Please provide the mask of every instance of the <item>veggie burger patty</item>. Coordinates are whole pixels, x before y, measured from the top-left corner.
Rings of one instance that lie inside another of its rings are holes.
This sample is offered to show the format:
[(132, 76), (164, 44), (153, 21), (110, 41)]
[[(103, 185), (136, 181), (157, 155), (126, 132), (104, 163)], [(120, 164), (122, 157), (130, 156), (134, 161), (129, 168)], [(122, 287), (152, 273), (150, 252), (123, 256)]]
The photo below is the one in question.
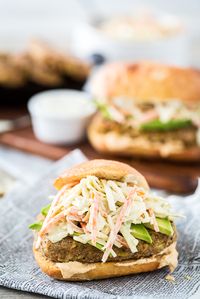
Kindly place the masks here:
[[(76, 261), (86, 263), (90, 263), (101, 262), (103, 254), (100, 250), (95, 247), (88, 244), (83, 244), (74, 240), (70, 237), (67, 237), (56, 243), (53, 243), (46, 238), (42, 242), (42, 252), (46, 257), (55, 262), (63, 262)], [(171, 236), (169, 236), (156, 232), (149, 230), (152, 240), (151, 244), (144, 241), (140, 240), (137, 246), (138, 252), (132, 253), (129, 248), (125, 247), (118, 248), (115, 246), (113, 248), (117, 255), (116, 257), (109, 256), (108, 261), (121, 261), (130, 259), (134, 259), (147, 258), (151, 256), (159, 253), (174, 242), (176, 239), (176, 232)]]

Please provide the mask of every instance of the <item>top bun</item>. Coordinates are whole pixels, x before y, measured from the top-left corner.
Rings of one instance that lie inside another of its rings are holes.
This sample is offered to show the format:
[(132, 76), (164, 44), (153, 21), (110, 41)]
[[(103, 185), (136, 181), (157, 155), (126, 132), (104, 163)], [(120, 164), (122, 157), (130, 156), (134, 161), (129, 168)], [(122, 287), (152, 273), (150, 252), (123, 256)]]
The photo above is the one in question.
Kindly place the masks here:
[(101, 100), (106, 100), (111, 101), (113, 98), (123, 96), (140, 102), (142, 101), (146, 102), (150, 100), (163, 101), (167, 101), (173, 99), (179, 99), (186, 103), (196, 102), (200, 102), (200, 71), (190, 68), (183, 68), (171, 66), (150, 62), (142, 62), (138, 63), (111, 63), (104, 66), (96, 73), (91, 81), (91, 91), (94, 96)]
[(128, 165), (121, 162), (113, 161), (109, 160), (97, 159), (98, 160), (93, 160), (82, 163), (75, 166), (67, 170), (60, 176), (55, 180), (54, 185), (57, 190), (61, 189), (64, 185), (73, 183), (78, 182), (83, 178), (89, 175), (93, 175), (105, 179), (116, 180), (120, 180), (124, 177), (131, 174), (134, 178), (138, 185), (146, 189), (149, 188), (147, 183), (144, 177), (135, 169)]

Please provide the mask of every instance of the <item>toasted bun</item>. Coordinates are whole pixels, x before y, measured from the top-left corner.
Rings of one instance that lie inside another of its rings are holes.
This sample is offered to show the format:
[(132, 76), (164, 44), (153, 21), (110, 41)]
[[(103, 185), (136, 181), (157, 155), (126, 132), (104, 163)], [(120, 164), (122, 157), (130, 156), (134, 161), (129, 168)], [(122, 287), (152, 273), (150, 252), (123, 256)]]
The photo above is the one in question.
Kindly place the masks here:
[[(200, 161), (200, 148), (199, 146), (178, 150), (173, 146), (170, 145), (170, 143), (163, 144), (159, 144), (159, 145), (155, 143), (147, 144), (141, 135), (140, 139), (141, 143), (135, 142), (137, 141), (127, 135), (120, 135), (115, 131), (104, 133), (99, 132), (99, 128), (100, 124), (103, 120), (100, 115), (96, 115), (92, 121), (88, 129), (88, 136), (91, 143), (94, 148), (100, 153), (116, 155), (121, 156), (125, 156), (144, 157), (148, 159), (160, 159), (162, 158), (174, 161)], [(166, 147), (168, 149), (166, 152)]]
[(107, 99), (112, 102), (112, 98), (121, 96), (141, 102), (142, 101), (147, 101), (155, 99), (157, 101), (167, 101), (173, 99), (179, 99), (186, 103), (196, 102), (200, 102), (200, 71), (190, 68), (186, 68), (174, 67), (151, 62), (143, 62), (139, 63), (111, 63), (104, 66), (96, 73), (91, 81), (90, 88), (93, 95), (100, 99)]
[(59, 263), (55, 263), (47, 259), (40, 251), (33, 248), (35, 258), (42, 271), (48, 275), (56, 279), (70, 281), (79, 281), (99, 279), (121, 276), (139, 273), (153, 271), (161, 268), (167, 266), (170, 268), (171, 272), (176, 268), (177, 264), (177, 260), (178, 254), (176, 250), (176, 243), (174, 242), (162, 252), (156, 255), (149, 258), (136, 260), (131, 260), (120, 262), (94, 263), (86, 264), (78, 262)]
[(148, 185), (144, 177), (135, 169), (128, 165), (124, 163), (109, 160), (97, 159), (98, 160), (93, 160), (82, 163), (75, 166), (67, 170), (60, 176), (55, 180), (54, 185), (57, 190), (61, 189), (64, 185), (73, 183), (78, 182), (83, 178), (89, 175), (93, 175), (104, 179), (119, 180), (119, 181), (128, 175), (132, 175), (135, 179), (143, 188), (148, 189)]

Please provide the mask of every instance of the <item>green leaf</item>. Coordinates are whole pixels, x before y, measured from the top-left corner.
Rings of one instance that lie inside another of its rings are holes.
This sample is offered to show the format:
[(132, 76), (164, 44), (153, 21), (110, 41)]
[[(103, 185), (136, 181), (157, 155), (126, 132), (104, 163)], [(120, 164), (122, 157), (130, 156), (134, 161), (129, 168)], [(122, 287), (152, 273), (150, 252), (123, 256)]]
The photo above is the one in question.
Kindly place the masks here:
[(41, 214), (46, 217), (51, 206), (51, 203), (41, 209)]
[(112, 117), (109, 111), (108, 106), (104, 103), (100, 102), (96, 100), (94, 100), (94, 103), (98, 110), (102, 113), (103, 117), (107, 119), (112, 120)]
[[(156, 220), (159, 228), (159, 232), (168, 236), (172, 236), (174, 232), (173, 228), (169, 219), (165, 218), (160, 218), (156, 217)], [(145, 223), (144, 225), (148, 228), (150, 228), (150, 229), (154, 230), (153, 226), (149, 223)]]
[(103, 250), (104, 245), (101, 244), (96, 242), (95, 246), (94, 244), (91, 244), (93, 243), (89, 241), (88, 243), (93, 246), (100, 250)]
[(151, 244), (152, 243), (152, 239), (149, 233), (143, 224), (132, 224), (131, 227), (131, 234), (136, 238), (141, 240), (146, 241), (146, 242)]
[(104, 250), (103, 249), (104, 246), (102, 244), (96, 243), (95, 246), (97, 248), (100, 250)]
[(190, 120), (185, 119), (179, 120), (175, 120), (175, 119), (167, 122), (163, 122), (159, 120), (154, 120), (147, 123), (142, 124), (140, 127), (141, 130), (146, 131), (165, 131), (174, 130), (190, 126), (192, 124)]
[(33, 230), (40, 231), (40, 230), (42, 227), (43, 221), (39, 221), (34, 223), (33, 223), (29, 225), (29, 229)]
[(73, 236), (80, 236), (81, 234), (82, 233), (75, 232), (74, 231)]

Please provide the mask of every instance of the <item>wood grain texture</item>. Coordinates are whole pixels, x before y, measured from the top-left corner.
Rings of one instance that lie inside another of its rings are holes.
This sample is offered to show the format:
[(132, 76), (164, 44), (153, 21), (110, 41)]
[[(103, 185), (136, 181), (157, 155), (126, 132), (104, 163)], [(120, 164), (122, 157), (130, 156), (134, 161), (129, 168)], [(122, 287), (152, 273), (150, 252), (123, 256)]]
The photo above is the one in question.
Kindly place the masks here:
[(54, 160), (56, 160), (62, 157), (77, 147), (81, 149), (86, 156), (90, 159), (104, 158), (107, 159), (115, 159), (129, 164), (141, 172), (146, 178), (151, 187), (167, 190), (167, 191), (177, 193), (189, 193), (195, 190), (197, 183), (197, 179), (200, 175), (200, 163), (191, 163), (183, 164), (158, 160), (154, 161), (150, 160), (131, 159), (119, 157), (118, 158), (108, 155), (103, 155), (96, 152), (87, 141), (71, 146), (56, 146), (42, 143), (35, 138), (31, 127), (10, 132), (0, 135), (0, 143), (6, 145), (28, 152), (48, 158)]

